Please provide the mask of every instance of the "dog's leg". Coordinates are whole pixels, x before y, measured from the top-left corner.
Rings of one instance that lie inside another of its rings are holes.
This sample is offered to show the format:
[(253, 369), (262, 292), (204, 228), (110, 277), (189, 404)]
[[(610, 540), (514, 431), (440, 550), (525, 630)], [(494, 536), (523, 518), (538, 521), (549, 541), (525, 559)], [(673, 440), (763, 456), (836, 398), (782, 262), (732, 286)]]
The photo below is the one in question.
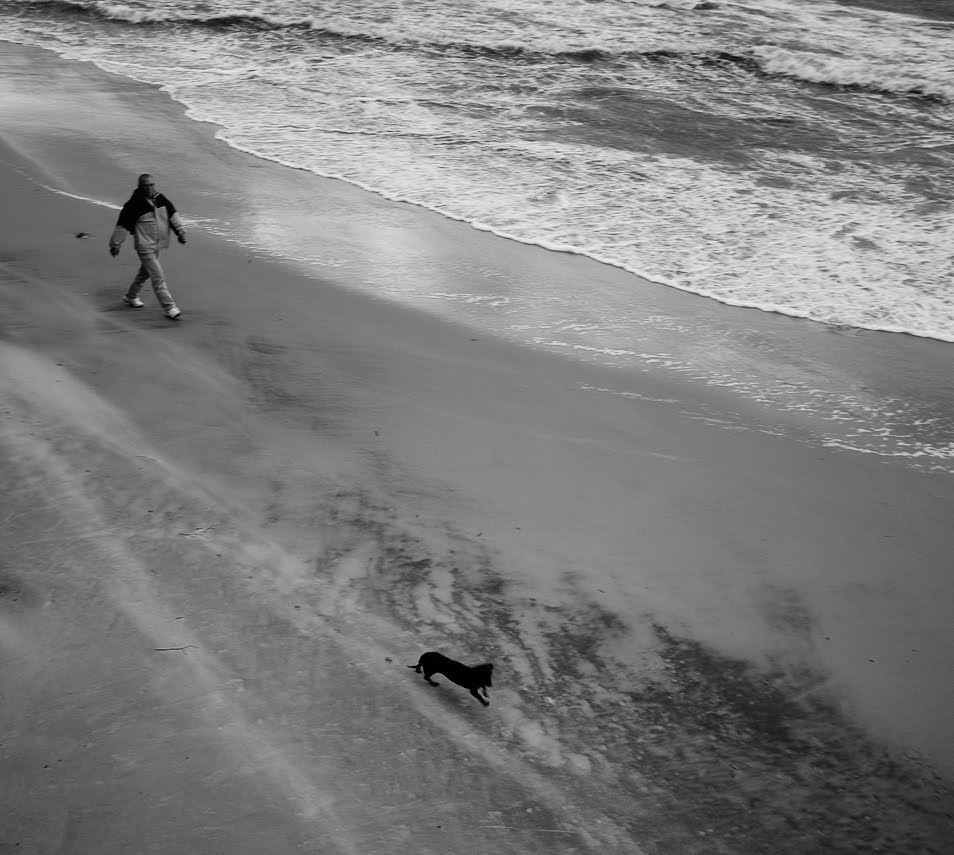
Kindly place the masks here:
[(485, 700), (480, 694), (477, 688), (470, 689), (470, 694), (476, 698), (481, 704), (485, 706), (489, 706), (489, 701)]
[(430, 685), (435, 686), (441, 685), (435, 682), (431, 678), (434, 672), (428, 673), (425, 669), (424, 674), (424, 678)]

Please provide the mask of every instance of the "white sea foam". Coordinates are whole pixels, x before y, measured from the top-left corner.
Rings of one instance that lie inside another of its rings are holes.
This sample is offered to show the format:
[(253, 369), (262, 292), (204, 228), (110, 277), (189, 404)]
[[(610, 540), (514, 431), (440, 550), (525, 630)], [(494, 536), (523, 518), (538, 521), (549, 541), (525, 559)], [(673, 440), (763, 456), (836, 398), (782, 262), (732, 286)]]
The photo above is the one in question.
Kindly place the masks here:
[[(820, 3), (767, 0), (751, 7), (738, 3), (507, 0), (477, 4), (456, 0), (366, 4), (340, 0), (319, 11), (309, 2), (213, 2), (158, 9), (148, 3), (72, 3), (99, 16), (87, 21), (72, 14), (53, 27), (47, 17), (0, 19), (5, 37), (46, 47), (167, 89), (195, 118), (218, 123), (227, 142), (263, 158), (342, 179), (395, 200), (412, 202), (512, 239), (587, 256), (720, 301), (837, 324), (907, 332), (954, 341), (954, 302), (946, 209), (954, 192), (943, 173), (953, 162), (949, 109), (939, 106), (935, 125), (912, 123), (918, 105), (859, 101), (875, 134), (861, 138), (853, 114), (796, 98), (797, 89), (771, 84), (745, 70), (749, 58), (770, 74), (839, 86), (950, 98), (954, 84), (937, 32), (918, 25), (886, 27), (883, 14)], [(731, 146), (739, 133), (781, 119), (780, 136), (803, 134), (805, 145), (770, 146), (771, 136), (755, 134), (742, 164), (689, 152), (679, 135), (643, 137), (642, 121), (666, 123), (673, 108), (728, 129), (713, 144)], [(611, 61), (605, 66), (557, 60), (562, 54), (591, 50)], [(601, 91), (610, 91), (631, 114), (601, 113)], [(842, 142), (862, 157), (841, 159), (825, 150)], [(525, 53), (527, 63), (493, 56), (493, 51)], [(103, 19), (124, 30), (98, 39)], [(894, 155), (915, 146), (931, 161)], [(641, 55), (665, 50), (661, 63), (640, 61)], [(174, 22), (156, 39), (154, 27)], [(490, 54), (459, 53), (469, 46)]]
[(94, 8), (106, 17), (119, 20), (124, 20), (134, 23), (149, 23), (170, 21), (182, 17), (172, 12), (136, 9), (127, 5), (104, 2), (93, 3)]
[(760, 46), (753, 50), (762, 68), (769, 73), (786, 75), (811, 82), (843, 86), (854, 86), (878, 91), (939, 97), (954, 102), (954, 64), (943, 70), (940, 65), (922, 70), (893, 58), (878, 60), (856, 57), (828, 56), (770, 46)]

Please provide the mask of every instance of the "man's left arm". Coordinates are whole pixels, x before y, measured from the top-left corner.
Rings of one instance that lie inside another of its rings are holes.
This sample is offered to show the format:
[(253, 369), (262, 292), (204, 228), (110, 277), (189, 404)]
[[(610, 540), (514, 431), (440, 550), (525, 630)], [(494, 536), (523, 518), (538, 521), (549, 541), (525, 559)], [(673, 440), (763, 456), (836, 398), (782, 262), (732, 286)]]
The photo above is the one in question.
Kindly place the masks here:
[(180, 244), (187, 243), (186, 233), (180, 217), (173, 203), (165, 198), (170, 227), (176, 235)]

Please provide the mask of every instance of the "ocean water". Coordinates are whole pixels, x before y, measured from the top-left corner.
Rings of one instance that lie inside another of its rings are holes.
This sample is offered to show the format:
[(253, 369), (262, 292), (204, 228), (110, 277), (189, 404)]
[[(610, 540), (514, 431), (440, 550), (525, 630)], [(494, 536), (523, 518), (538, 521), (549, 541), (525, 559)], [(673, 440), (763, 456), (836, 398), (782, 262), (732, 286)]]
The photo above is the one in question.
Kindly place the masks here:
[(256, 155), (355, 183), (392, 199), (408, 201), (514, 239), (587, 256), (728, 304), (754, 307), (841, 326), (898, 331), (954, 342), (954, 4), (945, 0), (487, 0), (385, 0), (371, 4), (354, 0), (247, 2), (118, 3), (63, 0), (0, 0), (0, 39), (39, 46), (163, 88), (188, 107), (191, 117), (217, 123), (226, 142)]
[[(181, 3), (174, 7), (65, 0), (0, 0), (0, 40), (37, 46), (164, 89), (195, 119), (214, 122), (224, 142), (257, 156), (335, 178), (513, 239), (595, 259), (706, 298), (673, 310), (623, 275), (577, 257), (578, 283), (555, 252), (561, 274), (551, 280), (541, 259), (523, 273), (469, 257), (435, 278), (441, 264), (410, 251), (386, 258), (391, 276), (366, 278), (345, 244), (320, 244), (336, 256), (311, 257), (314, 241), (283, 198), (262, 199), (255, 224), (203, 219), (201, 227), (254, 248), (340, 272), (358, 287), (552, 352), (636, 372), (663, 371), (727, 392), (746, 407), (697, 405), (691, 416), (729, 430), (753, 429), (935, 471), (954, 472), (954, 426), (947, 344), (912, 349), (904, 335), (887, 344), (863, 330), (892, 330), (954, 343), (954, 0), (753, 0), (743, 3), (691, 0), (426, 0), (364, 4), (355, 0)], [(711, 301), (811, 319), (814, 333), (782, 323), (749, 324)], [(382, 205), (365, 226), (388, 231), (399, 211)], [(585, 394), (640, 397), (628, 381), (617, 388), (586, 388)]]

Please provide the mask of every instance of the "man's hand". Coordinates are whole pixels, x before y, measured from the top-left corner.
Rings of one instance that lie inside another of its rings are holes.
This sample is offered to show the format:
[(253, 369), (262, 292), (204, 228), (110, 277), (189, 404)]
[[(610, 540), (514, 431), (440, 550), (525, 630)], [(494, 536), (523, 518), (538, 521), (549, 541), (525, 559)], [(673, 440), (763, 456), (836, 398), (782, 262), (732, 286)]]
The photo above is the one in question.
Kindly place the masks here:
[(177, 236), (178, 242), (181, 244), (186, 244), (187, 242), (186, 235), (183, 233), (178, 233)]
[(115, 258), (119, 253), (119, 249), (111, 246), (109, 249), (110, 255)]

